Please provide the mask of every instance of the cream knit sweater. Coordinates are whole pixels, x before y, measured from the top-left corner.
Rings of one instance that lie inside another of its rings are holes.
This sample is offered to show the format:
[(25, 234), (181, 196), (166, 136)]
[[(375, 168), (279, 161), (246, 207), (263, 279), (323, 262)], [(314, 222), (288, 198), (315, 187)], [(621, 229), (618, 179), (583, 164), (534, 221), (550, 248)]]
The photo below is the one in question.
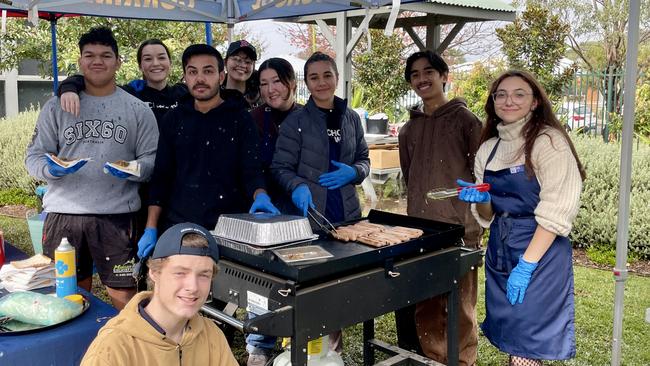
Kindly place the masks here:
[[(547, 230), (561, 236), (568, 236), (580, 205), (580, 195), (582, 187), (582, 182), (576, 160), (573, 156), (566, 140), (560, 132), (550, 128), (543, 131), (536, 140), (532, 152), (532, 161), (535, 175), (541, 188), (540, 195), (540, 200), (534, 212), (537, 223)], [(525, 157), (523, 153), (524, 139), (521, 132), (529, 117), (507, 125), (502, 123), (497, 125), (499, 136), (502, 140), (493, 159), (489, 164), (488, 170), (495, 171), (525, 164)], [(494, 137), (482, 144), (476, 154), (474, 171), (477, 184), (483, 182), (485, 166), (490, 153), (499, 138)], [(480, 225), (488, 228), (493, 218), (488, 221), (480, 217), (473, 203), (472, 212)]]

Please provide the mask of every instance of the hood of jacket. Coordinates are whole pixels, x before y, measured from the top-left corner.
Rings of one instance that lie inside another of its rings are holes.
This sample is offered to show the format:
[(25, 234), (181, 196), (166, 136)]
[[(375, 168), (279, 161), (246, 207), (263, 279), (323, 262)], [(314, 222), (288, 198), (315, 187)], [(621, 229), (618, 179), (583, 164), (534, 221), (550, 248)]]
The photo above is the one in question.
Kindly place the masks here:
[(446, 103), (435, 110), (431, 116), (426, 115), (422, 110), (422, 104), (419, 104), (409, 110), (410, 115), (410, 119), (427, 118), (431, 117), (434, 118), (444, 118), (443, 116), (446, 114), (455, 113), (458, 109), (463, 108), (467, 108), (467, 102), (462, 98), (457, 97), (450, 100)]

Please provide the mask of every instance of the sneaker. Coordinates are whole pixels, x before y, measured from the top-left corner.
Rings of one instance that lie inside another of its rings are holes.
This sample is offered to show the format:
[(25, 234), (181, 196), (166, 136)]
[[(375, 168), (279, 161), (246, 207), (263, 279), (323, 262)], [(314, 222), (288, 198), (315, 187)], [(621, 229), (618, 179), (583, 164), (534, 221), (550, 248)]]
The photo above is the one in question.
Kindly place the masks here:
[(268, 355), (262, 354), (249, 354), (246, 366), (266, 366), (270, 358)]

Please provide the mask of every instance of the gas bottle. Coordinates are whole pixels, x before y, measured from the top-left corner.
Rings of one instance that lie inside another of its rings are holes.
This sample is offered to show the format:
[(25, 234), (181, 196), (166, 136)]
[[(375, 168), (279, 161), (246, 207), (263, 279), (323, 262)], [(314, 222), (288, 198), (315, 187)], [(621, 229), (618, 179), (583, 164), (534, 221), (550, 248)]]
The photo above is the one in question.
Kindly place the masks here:
[(54, 254), (56, 275), (56, 295), (61, 298), (77, 293), (76, 262), (75, 248), (70, 243), (66, 237), (62, 238), (60, 245), (56, 249)]
[[(338, 353), (329, 350), (329, 338), (327, 335), (318, 339), (308, 342), (308, 348), (307, 352), (308, 356), (307, 366), (345, 366), (341, 357)], [(273, 362), (273, 366), (291, 366), (291, 361), (290, 344), (284, 352), (277, 356)]]

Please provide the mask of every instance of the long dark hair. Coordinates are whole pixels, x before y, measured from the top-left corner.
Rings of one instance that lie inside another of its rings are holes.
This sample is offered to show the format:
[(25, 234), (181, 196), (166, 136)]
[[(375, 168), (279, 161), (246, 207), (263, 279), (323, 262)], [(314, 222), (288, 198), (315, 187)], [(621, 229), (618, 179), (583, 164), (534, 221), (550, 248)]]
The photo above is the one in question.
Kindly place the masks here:
[(492, 83), (486, 103), (484, 108), (487, 116), (486, 123), (481, 136), (481, 144), (493, 137), (498, 136), (497, 125), (502, 121), (496, 114), (494, 103), (492, 96), (497, 90), (503, 80), (510, 77), (518, 77), (527, 83), (532, 88), (533, 96), (537, 102), (537, 106), (532, 112), (531, 118), (522, 129), (522, 134), (525, 140), (522, 152), (525, 156), (525, 166), (526, 170), (529, 174), (533, 174), (533, 165), (531, 159), (533, 146), (536, 140), (545, 128), (552, 128), (560, 132), (567, 142), (576, 161), (583, 182), (586, 177), (586, 172), (578, 156), (574, 146), (569, 136), (555, 115), (552, 108), (551, 103), (543, 87), (535, 78), (531, 73), (521, 70), (513, 70), (512, 69), (503, 73)]
[(291, 64), (285, 59), (275, 57), (277, 58), (270, 58), (265, 61), (259, 66), (257, 75), (258, 85), (261, 83), (260, 77), (262, 72), (267, 69), (275, 70), (280, 81), (289, 91), (289, 93), (286, 100), (287, 100), (293, 95), (294, 95), (297, 87), (296, 84), (296, 77), (295, 72)]

